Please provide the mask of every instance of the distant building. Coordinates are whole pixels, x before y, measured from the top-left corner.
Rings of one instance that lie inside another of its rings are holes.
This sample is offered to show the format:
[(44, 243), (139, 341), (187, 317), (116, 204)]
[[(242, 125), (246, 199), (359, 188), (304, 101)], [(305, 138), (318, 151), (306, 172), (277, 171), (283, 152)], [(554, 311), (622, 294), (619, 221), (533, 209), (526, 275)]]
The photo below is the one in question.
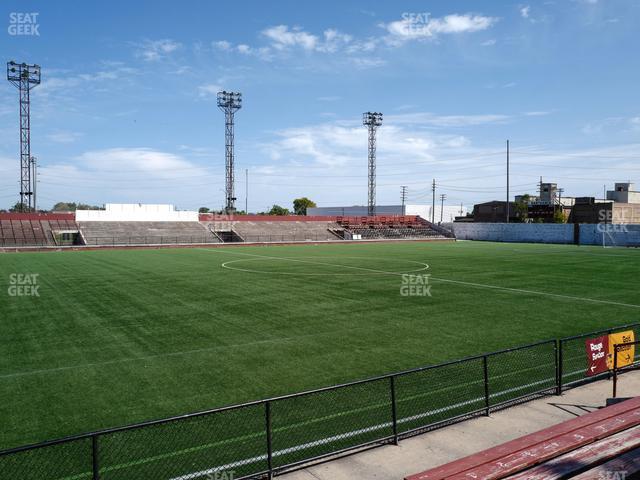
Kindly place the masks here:
[[(507, 202), (503, 201), (492, 201), (474, 205), (473, 214), (473, 221), (476, 222), (495, 223), (506, 222), (506, 214)], [(514, 202), (509, 202), (509, 222), (520, 222), (521, 220), (517, 210), (517, 204)]]
[(624, 224), (640, 224), (640, 203), (633, 203), (615, 202), (610, 200), (597, 202), (593, 197), (576, 198), (576, 203), (572, 209), (569, 219), (569, 223), (601, 223)]
[(607, 191), (607, 200), (611, 200), (618, 203), (640, 204), (640, 192), (634, 190), (634, 183), (630, 182), (622, 182), (620, 183), (615, 183), (615, 189), (612, 191)]
[[(377, 205), (375, 211), (378, 216), (390, 215), (417, 215), (427, 220), (431, 221), (432, 205), (406, 204), (403, 211), (402, 205)], [(312, 216), (367, 216), (368, 209), (367, 206), (361, 206), (341, 207), (315, 207), (307, 209), (307, 215)], [(466, 207), (446, 205), (441, 209), (441, 204), (437, 203), (435, 207), (435, 212), (434, 219), (436, 223), (440, 222), (441, 214), (443, 222), (453, 222), (456, 216), (468, 214)]]

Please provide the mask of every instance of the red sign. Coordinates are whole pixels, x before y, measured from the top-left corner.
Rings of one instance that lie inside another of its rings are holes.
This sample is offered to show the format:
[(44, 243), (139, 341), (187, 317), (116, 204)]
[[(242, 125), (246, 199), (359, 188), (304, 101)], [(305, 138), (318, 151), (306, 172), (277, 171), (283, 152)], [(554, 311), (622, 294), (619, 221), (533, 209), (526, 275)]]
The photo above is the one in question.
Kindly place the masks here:
[(608, 358), (609, 342), (608, 335), (604, 335), (596, 338), (586, 340), (586, 349), (588, 364), (586, 374), (587, 376), (591, 376), (608, 371), (607, 356)]

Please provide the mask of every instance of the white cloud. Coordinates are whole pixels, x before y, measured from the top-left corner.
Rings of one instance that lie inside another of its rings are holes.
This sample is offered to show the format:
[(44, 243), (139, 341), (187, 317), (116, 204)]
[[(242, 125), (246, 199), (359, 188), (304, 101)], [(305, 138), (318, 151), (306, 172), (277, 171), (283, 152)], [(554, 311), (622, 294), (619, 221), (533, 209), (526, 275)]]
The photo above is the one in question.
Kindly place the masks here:
[(314, 51), (328, 53), (334, 53), (344, 50), (346, 46), (350, 45), (353, 39), (351, 35), (339, 31), (333, 28), (326, 29), (323, 33), (321, 37), (308, 32), (299, 27), (290, 27), (286, 25), (277, 25), (279, 26), (269, 27), (261, 32), (264, 37), (270, 42), (270, 47), (278, 51), (285, 51), (291, 49), (299, 48), (309, 52)]
[(437, 18), (418, 16), (406, 16), (403, 19), (382, 25), (387, 31), (389, 35), (387, 39), (391, 46), (409, 40), (434, 38), (442, 34), (455, 34), (476, 32), (488, 29), (494, 25), (498, 20), (497, 18), (482, 15), (468, 14), (452, 14)]
[(194, 167), (191, 163), (176, 155), (148, 148), (112, 148), (109, 149), (90, 151), (84, 153), (77, 157), (77, 161), (82, 165), (94, 170), (101, 171), (121, 171), (143, 172), (150, 175), (163, 177), (164, 176), (174, 174), (176, 170)]
[(46, 137), (51, 141), (57, 143), (61, 143), (66, 144), (75, 142), (78, 138), (82, 136), (82, 134), (76, 132), (64, 131), (60, 130), (47, 134)]
[(217, 93), (223, 89), (221, 85), (217, 84), (205, 84), (198, 87), (199, 96), (204, 97), (217, 96)]
[(335, 29), (328, 29), (323, 32), (324, 38), (324, 42), (321, 43), (316, 47), (318, 51), (321, 51), (330, 53), (334, 53), (341, 49), (352, 42), (352, 36), (347, 34), (342, 33)]
[(551, 111), (528, 111), (523, 113), (526, 116), (545, 116), (550, 114), (554, 112)]
[(396, 124), (405, 125), (420, 125), (432, 127), (439, 127), (448, 128), (463, 127), (492, 124), (502, 124), (512, 120), (511, 116), (500, 114), (459, 115), (437, 115), (427, 112), (421, 112), (417, 113), (410, 113), (385, 116), (386, 121)]
[(318, 37), (307, 32), (298, 27), (294, 27), (291, 29), (286, 25), (273, 26), (262, 31), (262, 35), (271, 41), (271, 46), (277, 50), (283, 50), (287, 48), (299, 47), (305, 50), (314, 50), (318, 43)]
[(213, 42), (214, 49), (215, 48), (225, 51), (229, 51), (231, 49), (232, 45), (231, 43), (225, 40), (221, 40), (223, 41), (219, 41)]
[(521, 17), (525, 18), (529, 18), (531, 8), (530, 5), (527, 5), (520, 7), (520, 13)]
[(142, 42), (137, 44), (137, 49), (136, 56), (142, 58), (146, 61), (157, 61), (163, 59), (183, 46), (180, 43), (170, 39), (161, 39), (159, 40), (145, 40)]
[(250, 54), (252, 50), (251, 47), (245, 44), (241, 44), (237, 46), (238, 53), (239, 52), (243, 54)]
[(496, 40), (494, 39), (490, 39), (481, 43), (481, 46), (492, 46), (496, 44)]
[(378, 67), (386, 65), (386, 61), (380, 58), (370, 57), (356, 57), (351, 60), (357, 67), (362, 68), (371, 68)]

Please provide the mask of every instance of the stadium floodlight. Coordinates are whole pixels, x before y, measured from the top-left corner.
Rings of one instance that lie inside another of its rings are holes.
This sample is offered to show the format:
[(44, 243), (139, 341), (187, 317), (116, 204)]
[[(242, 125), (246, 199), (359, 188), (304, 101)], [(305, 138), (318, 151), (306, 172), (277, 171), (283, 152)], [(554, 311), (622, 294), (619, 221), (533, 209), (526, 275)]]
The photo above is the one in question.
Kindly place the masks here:
[(224, 90), (217, 93), (217, 105), (225, 114), (225, 186), (226, 206), (225, 210), (227, 214), (233, 214), (235, 210), (235, 204), (236, 198), (234, 194), (234, 188), (235, 172), (234, 163), (235, 159), (234, 154), (234, 113), (242, 107), (242, 94), (239, 92), (229, 92)]
[(382, 125), (383, 114), (378, 112), (365, 112), (363, 115), (363, 125), (368, 127), (368, 216), (375, 216), (375, 209), (376, 201), (375, 197), (376, 191), (376, 129)]
[(30, 90), (41, 83), (41, 70), (40, 66), (35, 64), (31, 65), (24, 63), (20, 64), (14, 61), (7, 62), (7, 80), (13, 85), (19, 89), (20, 134), (20, 205), (23, 210), (26, 206), (30, 211), (33, 207), (33, 184), (34, 180), (31, 174), (31, 163), (30, 126)]

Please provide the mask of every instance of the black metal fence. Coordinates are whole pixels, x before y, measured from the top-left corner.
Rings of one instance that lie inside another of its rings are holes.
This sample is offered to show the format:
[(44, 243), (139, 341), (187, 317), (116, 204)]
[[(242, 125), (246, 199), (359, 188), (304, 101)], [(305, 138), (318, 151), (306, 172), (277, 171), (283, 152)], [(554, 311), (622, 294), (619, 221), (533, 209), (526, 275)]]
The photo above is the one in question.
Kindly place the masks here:
[(397, 442), (402, 438), (477, 415), (487, 415), (492, 411), (549, 393), (561, 393), (563, 387), (575, 385), (579, 375), (573, 370), (583, 366), (583, 377), (587, 361), (579, 362), (575, 348), (582, 338), (582, 356), (585, 360), (584, 339), (600, 332), (575, 337), (547, 341), (322, 389), (172, 418), (92, 433), (0, 452), (0, 470), (2, 478), (20, 479), (97, 480), (179, 480), (269, 477), (324, 458), (362, 448)]
[(120, 246), (133, 245), (161, 245), (184, 244), (197, 244), (220, 243), (220, 240), (212, 235), (174, 235), (148, 236), (140, 235), (138, 236), (109, 236), (85, 237), (85, 244), (93, 246), (112, 246), (116, 245)]

